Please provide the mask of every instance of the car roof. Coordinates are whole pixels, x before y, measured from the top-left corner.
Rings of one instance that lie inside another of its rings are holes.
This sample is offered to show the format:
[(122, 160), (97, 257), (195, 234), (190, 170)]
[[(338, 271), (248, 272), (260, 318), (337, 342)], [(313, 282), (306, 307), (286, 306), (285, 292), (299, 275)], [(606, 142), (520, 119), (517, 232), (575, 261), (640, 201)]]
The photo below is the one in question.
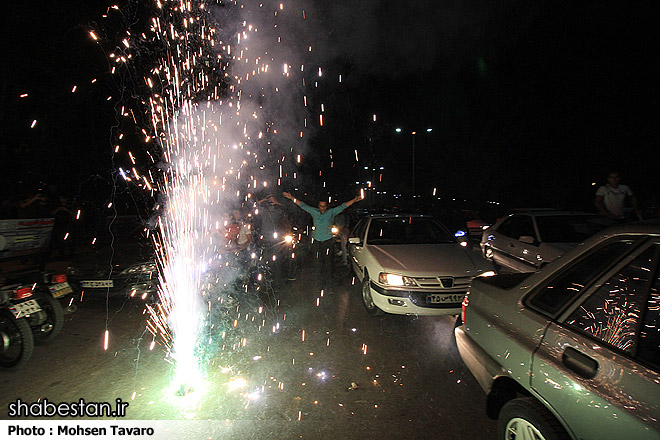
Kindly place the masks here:
[(556, 211), (556, 209), (554, 208), (534, 207), (530, 207), (524, 208), (521, 207), (517, 208), (512, 208), (508, 210), (507, 209), (507, 213), (518, 213), (525, 212), (544, 211)]
[[(551, 264), (559, 264), (570, 265), (573, 260), (581, 255), (585, 249), (589, 249), (610, 238), (618, 236), (629, 236), (633, 235), (650, 236), (660, 235), (660, 219), (652, 219), (638, 222), (621, 224), (606, 228), (589, 237), (580, 245), (570, 250), (552, 262)], [(542, 270), (531, 275), (522, 282), (521, 287), (526, 286), (532, 286), (545, 277), (545, 272)]]
[(637, 222), (621, 224), (610, 227), (606, 229), (595, 235), (607, 235), (630, 234), (660, 234), (660, 219), (651, 219)]
[(598, 216), (598, 214), (578, 211), (571, 211), (549, 210), (535, 210), (529, 211), (517, 212), (509, 215), (526, 215), (535, 217), (550, 216)]
[(431, 215), (420, 214), (408, 213), (382, 213), (380, 214), (371, 214), (366, 216), (366, 218), (376, 219), (399, 218), (408, 218), (412, 217), (421, 218), (428, 218), (430, 219), (435, 217)]

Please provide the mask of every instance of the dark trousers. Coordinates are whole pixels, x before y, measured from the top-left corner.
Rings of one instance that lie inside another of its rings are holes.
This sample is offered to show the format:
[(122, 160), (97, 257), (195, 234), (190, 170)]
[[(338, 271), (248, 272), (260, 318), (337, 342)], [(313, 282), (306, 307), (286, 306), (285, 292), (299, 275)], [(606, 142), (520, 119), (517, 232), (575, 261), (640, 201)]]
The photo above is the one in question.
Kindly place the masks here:
[(321, 289), (327, 289), (331, 288), (333, 269), (334, 247), (334, 240), (332, 239), (322, 241), (314, 241), (313, 255), (316, 259), (316, 270), (317, 278), (319, 281)]

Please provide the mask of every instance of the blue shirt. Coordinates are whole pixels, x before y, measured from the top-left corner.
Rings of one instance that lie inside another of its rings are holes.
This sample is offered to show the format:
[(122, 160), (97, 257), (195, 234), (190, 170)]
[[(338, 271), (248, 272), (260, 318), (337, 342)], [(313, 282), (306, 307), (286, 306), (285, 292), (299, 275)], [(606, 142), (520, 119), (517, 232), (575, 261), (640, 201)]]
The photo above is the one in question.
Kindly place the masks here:
[(299, 207), (310, 214), (313, 218), (314, 226), (313, 238), (318, 241), (325, 241), (333, 238), (332, 229), (334, 217), (346, 209), (346, 202), (340, 205), (330, 209), (327, 209), (322, 215), (319, 209), (310, 206), (301, 201)]

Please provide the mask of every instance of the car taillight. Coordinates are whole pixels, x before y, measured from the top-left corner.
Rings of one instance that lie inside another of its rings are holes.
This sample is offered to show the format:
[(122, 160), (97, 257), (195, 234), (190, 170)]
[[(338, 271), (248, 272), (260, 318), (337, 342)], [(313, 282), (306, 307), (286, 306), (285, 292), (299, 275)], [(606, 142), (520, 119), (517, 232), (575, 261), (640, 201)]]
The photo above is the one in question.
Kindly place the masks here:
[(51, 281), (53, 283), (62, 283), (67, 282), (67, 278), (66, 274), (54, 274), (53, 276), (52, 274)]
[(32, 296), (33, 292), (32, 288), (30, 287), (21, 287), (23, 288), (18, 288), (13, 295), (13, 298), (17, 300), (23, 299)]
[(464, 325), (465, 324), (466, 310), (467, 307), (469, 302), (468, 296), (466, 295), (463, 300), (461, 304), (462, 308), (461, 313), (461, 321)]

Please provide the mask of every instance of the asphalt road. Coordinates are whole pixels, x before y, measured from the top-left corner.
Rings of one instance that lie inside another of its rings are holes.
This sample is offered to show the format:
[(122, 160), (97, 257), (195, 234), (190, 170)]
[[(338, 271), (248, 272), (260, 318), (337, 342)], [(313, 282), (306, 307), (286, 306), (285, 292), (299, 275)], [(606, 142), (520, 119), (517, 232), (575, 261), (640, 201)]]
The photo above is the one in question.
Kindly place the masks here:
[[(147, 318), (143, 301), (134, 298), (129, 300), (87, 294), (74, 313), (66, 315), (63, 333), (48, 345), (37, 347), (30, 361), (16, 371), (0, 371), (0, 419), (8, 419), (8, 404), (19, 398), (28, 403), (46, 398), (51, 402), (93, 401), (112, 402), (119, 398), (128, 403), (126, 420), (182, 420), (203, 421), (186, 438), (369, 439), (437, 439), (495, 438), (496, 423), (485, 416), (485, 396), (460, 359), (453, 338), (454, 317), (369, 316), (361, 304), (359, 292), (346, 268), (339, 273), (339, 285), (332, 295), (321, 295), (313, 289), (313, 277), (307, 272), (273, 290), (266, 289), (258, 298), (240, 299), (222, 318), (224, 339), (216, 327), (204, 352), (205, 383), (183, 396), (177, 396), (172, 366), (161, 343), (152, 346), (153, 336), (145, 330)], [(108, 350), (103, 348), (105, 330), (109, 331)]]

